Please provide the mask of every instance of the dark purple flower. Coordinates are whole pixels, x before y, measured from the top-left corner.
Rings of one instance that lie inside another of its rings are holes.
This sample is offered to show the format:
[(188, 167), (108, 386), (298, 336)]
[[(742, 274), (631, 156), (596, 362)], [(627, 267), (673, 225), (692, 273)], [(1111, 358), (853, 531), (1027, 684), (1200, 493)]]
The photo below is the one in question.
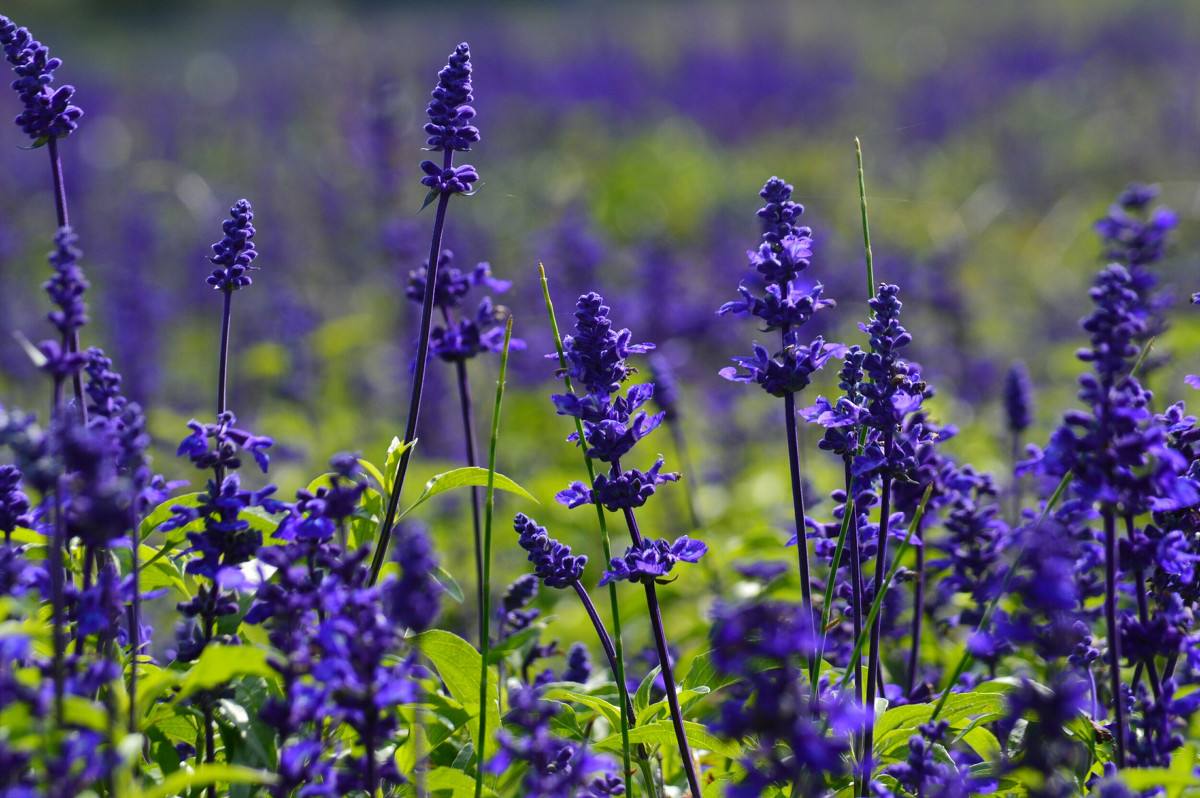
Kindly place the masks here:
[(55, 249), (49, 256), (49, 261), (55, 272), (43, 286), (56, 308), (47, 317), (64, 339), (71, 336), (88, 322), (87, 309), (84, 296), (89, 284), (77, 262), (82, 254), (77, 245), (78, 238), (69, 226), (58, 229), (55, 238)]
[(523, 794), (545, 798), (569, 798), (585, 783), (587, 775), (594, 765), (585, 754), (573, 744), (556, 736), (552, 731), (551, 722), (558, 711), (556, 704), (541, 700), (537, 687), (517, 687), (509, 691), (509, 711), (505, 721), (511, 729), (501, 729), (497, 735), (500, 749), (486, 765), (488, 772), (496, 774), (503, 773), (520, 762), (528, 766), (522, 781)]
[(1028, 428), (1032, 422), (1033, 408), (1033, 386), (1028, 372), (1023, 363), (1019, 361), (1013, 363), (1006, 375), (1004, 385), (1004, 399), (1005, 417), (1009, 431), (1014, 434), (1019, 434)]
[(4, 533), (6, 541), (17, 527), (29, 527), (33, 522), (28, 498), (21, 488), (22, 475), (19, 468), (13, 465), (0, 465), (0, 532)]
[(700, 541), (682, 535), (672, 543), (664, 539), (643, 539), (640, 544), (631, 545), (622, 557), (614, 557), (599, 583), (602, 587), (612, 581), (624, 580), (631, 581), (656, 580), (667, 576), (678, 562), (697, 563), (707, 551), (707, 545)]
[(519, 534), (518, 543), (528, 554), (528, 559), (534, 566), (536, 576), (548, 587), (559, 589), (567, 588), (579, 581), (588, 558), (584, 555), (573, 555), (569, 547), (550, 537), (544, 528), (525, 515), (518, 513), (514, 518), (514, 530)]
[(600, 473), (596, 476), (594, 489), (588, 488), (583, 482), (576, 482), (555, 496), (560, 503), (572, 508), (585, 504), (599, 503), (610, 511), (617, 512), (623, 509), (641, 507), (656, 491), (657, 486), (663, 483), (676, 481), (680, 478), (678, 473), (660, 473), (665, 462), (660, 456), (646, 473), (636, 469), (630, 469), (615, 477)]
[(772, 356), (764, 346), (754, 344), (754, 357), (734, 357), (734, 361), (744, 372), (730, 366), (721, 370), (720, 375), (727, 380), (758, 384), (771, 395), (780, 397), (803, 390), (810, 383), (812, 374), (824, 366), (826, 362), (842, 350), (839, 344), (826, 344), (820, 336), (805, 346), (787, 345), (782, 352)]
[(23, 105), (23, 112), (14, 121), (36, 144), (54, 138), (64, 138), (76, 129), (84, 111), (72, 104), (75, 88), (69, 84), (53, 89), (54, 72), (62, 63), (61, 59), (50, 56), (48, 48), (33, 38), (27, 28), (17, 26), (5, 16), (0, 15), (0, 45), (16, 76), (12, 84)]
[(430, 120), (423, 128), (429, 137), (427, 143), (430, 149), (437, 151), (470, 151), (470, 145), (480, 140), (479, 130), (470, 123), (475, 118), (475, 110), (468, 104), (473, 100), (471, 78), (472, 69), (469, 45), (463, 41), (448, 58), (448, 64), (440, 70), (437, 83), (426, 110)]
[(252, 224), (254, 216), (250, 202), (244, 198), (236, 202), (230, 210), (230, 218), (223, 222), (223, 239), (212, 245), (213, 254), (208, 258), (216, 267), (207, 279), (207, 283), (216, 290), (228, 293), (252, 285), (252, 280), (248, 272), (258, 268), (252, 264), (258, 254), (253, 241), (255, 230)]
[(592, 666), (588, 650), (582, 643), (577, 642), (572, 644), (568, 651), (567, 658), (567, 665), (563, 672), (561, 680), (583, 684), (587, 682), (592, 672)]
[(443, 589), (436, 577), (438, 562), (432, 543), (424, 530), (418, 526), (412, 526), (403, 532), (398, 542), (395, 557), (401, 571), (401, 577), (388, 583), (386, 593), (389, 603), (391, 617), (416, 634), (430, 628), (440, 612)]

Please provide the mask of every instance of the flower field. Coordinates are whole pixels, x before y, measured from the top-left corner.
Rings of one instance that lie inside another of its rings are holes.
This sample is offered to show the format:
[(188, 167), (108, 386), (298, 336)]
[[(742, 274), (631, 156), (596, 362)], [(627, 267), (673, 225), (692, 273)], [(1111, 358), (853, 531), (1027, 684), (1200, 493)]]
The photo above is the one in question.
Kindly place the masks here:
[(110, 5), (53, 0), (0, 14), (10, 124), (0, 137), (0, 581), (0, 796), (713, 797), (1189, 796), (1200, 788), (1200, 424), (1187, 408), (1199, 388), (1200, 14), (1190, 3), (1052, 2), (1024, 9), (939, 2), (866, 7), (773, 3), (390, 6), (380, 3)]

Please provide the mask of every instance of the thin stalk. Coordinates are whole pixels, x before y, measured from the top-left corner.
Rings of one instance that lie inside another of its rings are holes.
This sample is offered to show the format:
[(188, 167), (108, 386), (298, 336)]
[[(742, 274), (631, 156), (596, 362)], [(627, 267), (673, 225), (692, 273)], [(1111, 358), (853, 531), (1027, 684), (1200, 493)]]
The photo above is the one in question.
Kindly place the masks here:
[[(65, 480), (61, 476), (57, 481), (54, 500), (55, 514), (54, 532), (48, 554), (52, 601), (52, 611), (53, 659), (52, 664), (54, 688), (54, 710), (56, 725), (61, 729), (64, 723), (65, 662), (66, 642), (64, 626), (65, 620), (64, 593), (64, 551), (66, 543), (66, 535), (63, 498), (65, 487)], [(61, 386), (61, 380), (56, 380), (56, 385)]]
[[(625, 677), (623, 653), (622, 630), (616, 584), (611, 582), (607, 585), (614, 628), (613, 637), (619, 703), (622, 746), (623, 772), (626, 794), (632, 795), (632, 768), (629, 730), (633, 724), (634, 715), (626, 710), (630, 702)], [(539, 273), (544, 302), (546, 307), (565, 388), (568, 393), (573, 393), (573, 386), (569, 375), (561, 336), (548, 286), (548, 282), (544, 266), (539, 262)], [(605, 512), (602, 506), (597, 503), (596, 508), (600, 540), (606, 564), (611, 562), (612, 556)], [(588, 484), (594, 486), (596, 474), (593, 462), (587, 455), (585, 447), (580, 447), (589, 479)], [(574, 418), (576, 432), (580, 440), (584, 440), (584, 429), (580, 419)], [(648, 796), (654, 794), (651, 779), (647, 779)]]
[(875, 292), (875, 281), (873, 261), (873, 254), (870, 237), (862, 149), (860, 139), (855, 136), (855, 142), (859, 195), (867, 277), (867, 291), (869, 297), (873, 297)]
[[(429, 342), (442, 238), (447, 210), (451, 194), (443, 191), (438, 200), (430, 248), (418, 341), (417, 353), (404, 440), (407, 447), (403, 452), (397, 465), (392, 487), (384, 520), (381, 526), (372, 561), (369, 583), (374, 584), (377, 580), (385, 559), (397, 513), (399, 502), (412, 453), (412, 444), (416, 436), (429, 350)], [(453, 149), (444, 152), (443, 165), (445, 169), (451, 168), (453, 160)]]
[[(473, 467), (477, 466), (477, 460), (472, 405), (468, 373), (465, 362), (460, 360), (455, 363), (464, 434), (467, 466)], [(479, 611), (483, 611), (482, 600), (483, 570), (482, 563), (483, 559), (480, 511), (480, 495), (477, 486), (470, 489), (477, 590), (479, 594), (478, 601)]]
[(230, 331), (231, 323), (231, 309), (232, 289), (226, 288), (223, 292), (223, 306), (220, 343), (218, 377), (216, 399), (217, 415), (219, 416), (226, 411)]
[[(1139, 620), (1144, 629), (1149, 622), (1149, 611), (1147, 590), (1144, 572), (1142, 567), (1135, 568), (1136, 592)], [(1161, 696), (1161, 683), (1157, 667), (1152, 654), (1143, 660), (1153, 694), (1157, 701)], [(1132, 513), (1126, 512), (1124, 518), (1127, 535), (1132, 542), (1134, 534), (1134, 519)], [(1132, 684), (1136, 685), (1141, 675), (1136, 673)]]
[[(809, 556), (805, 520), (805, 508), (799, 456), (799, 449), (796, 422), (795, 394), (790, 392), (784, 395), (784, 406), (793, 510), (803, 606), (811, 628), (814, 622), (810, 575)], [(810, 659), (810, 671), (816, 667)]]
[[(1008, 588), (1028, 545), (1028, 537), (1018, 551), (1011, 566), (1006, 573), (998, 590), (988, 603), (973, 633), (977, 636), (985, 631), (1002, 597), (1008, 592)], [(959, 679), (973, 661), (973, 656), (967, 648), (963, 653), (951, 674), (930, 718), (930, 723), (938, 718), (953, 688), (957, 684)], [(1035, 524), (1029, 531), (1028, 536), (1035, 534), (1065, 493), (1073, 477), (1073, 473), (1069, 470), (1061, 479)]]
[[(673, 727), (690, 790), (693, 796), (701, 796), (701, 790), (684, 725), (664, 627), (654, 581), (646, 579), (643, 584), (658, 656)], [(627, 526), (634, 545), (640, 545), (642, 538), (633, 508), (625, 507), (623, 511)], [(621, 473), (619, 462), (613, 460), (612, 473), (614, 478)]]
[[(69, 227), (69, 216), (64, 183), (62, 164), (57, 138), (51, 137), (46, 144), (50, 163), (57, 223), (59, 228)], [(81, 420), (86, 424), (88, 416), (86, 404), (84, 400), (81, 375), (77, 370), (72, 378), (73, 393)], [(65, 343), (65, 348), (74, 353), (80, 352), (80, 339), (77, 329)]]
[(1106, 632), (1108, 640), (1110, 679), (1115, 718), (1115, 735), (1116, 768), (1125, 767), (1125, 719), (1120, 668), (1120, 645), (1116, 614), (1118, 554), (1116, 539), (1115, 518), (1111, 508), (1106, 508), (1102, 511), (1105, 543), (1105, 610)]
[(131, 655), (128, 694), (128, 726), (130, 734), (137, 734), (139, 728), (136, 696), (138, 676), (138, 663), (141, 648), (140, 629), (141, 598), (140, 593), (140, 526), (136, 513), (133, 514), (130, 536), (131, 548), (131, 566), (130, 571), (133, 583), (132, 587), (133, 591), (129, 613), (129, 638)]
[[(880, 648), (881, 620), (877, 615), (870, 626), (870, 647), (868, 655), (868, 671), (866, 691), (864, 702), (867, 721), (863, 744), (865, 768), (862, 789), (866, 788), (870, 782), (871, 754), (873, 744), (874, 704), (877, 688), (881, 687)], [(882, 479), (880, 514), (878, 527), (877, 550), (875, 568), (874, 590), (877, 595), (882, 591), (887, 560), (886, 550), (891, 504), (891, 476), (885, 473)], [(885, 457), (890, 456), (892, 445), (892, 433), (890, 429), (885, 435), (883, 449)], [(860, 794), (865, 794), (860, 788)]]
[(488, 664), (490, 649), (490, 557), (495, 498), (495, 480), (500, 418), (505, 387), (513, 320), (509, 315), (506, 325), (492, 416), (488, 463), (488, 476), (484, 512), (482, 573), (483, 579), (480, 587), (481, 599), (480, 630), (481, 650), (479, 741), (475, 779), (475, 798), (482, 797), (486, 744), (487, 740)]
[[(585, 587), (578, 580), (571, 584), (581, 601), (599, 639), (615, 679), (617, 670), (616, 663), (616, 653), (611, 639), (599, 616), (593, 603)], [(627, 694), (624, 699), (626, 710), (631, 716), (635, 713)]]
[(916, 575), (913, 585), (913, 614), (911, 636), (911, 646), (908, 665), (905, 695), (911, 697), (915, 687), (922, 633), (925, 587), (925, 553), (922, 529), (918, 528), (916, 535), (920, 544), (916, 548)]

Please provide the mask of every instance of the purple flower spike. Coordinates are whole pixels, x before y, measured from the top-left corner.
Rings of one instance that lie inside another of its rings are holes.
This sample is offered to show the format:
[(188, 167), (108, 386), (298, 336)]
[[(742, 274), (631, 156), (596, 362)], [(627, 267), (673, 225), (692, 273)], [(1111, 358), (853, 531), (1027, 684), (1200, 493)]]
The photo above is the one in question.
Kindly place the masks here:
[(211, 246), (213, 253), (208, 259), (217, 266), (206, 280), (215, 290), (230, 292), (251, 285), (252, 281), (247, 272), (256, 268), (253, 264), (257, 254), (253, 241), (255, 230), (252, 224), (254, 216), (249, 200), (241, 199), (234, 204), (230, 211), (230, 218), (223, 223), (224, 238)]
[(550, 537), (545, 529), (525, 515), (519, 513), (514, 518), (514, 529), (519, 535), (518, 543), (528, 554), (528, 558), (535, 568), (535, 574), (547, 587), (563, 589), (571, 586), (579, 581), (588, 559), (585, 555), (573, 555), (569, 547)]
[(677, 562), (697, 563), (707, 551), (707, 546), (701, 541), (682, 536), (671, 543), (664, 539), (643, 539), (640, 544), (630, 546), (623, 557), (614, 557), (600, 582), (601, 586), (618, 580), (633, 581), (656, 580), (666, 576), (672, 571)]
[(61, 59), (50, 56), (48, 48), (35, 39), (27, 28), (17, 26), (5, 16), (0, 15), (0, 45), (17, 78), (11, 84), (23, 104), (23, 112), (14, 121), (35, 143), (68, 136), (76, 129), (84, 111), (71, 103), (76, 89), (69, 84), (53, 89), (54, 72), (62, 63)]

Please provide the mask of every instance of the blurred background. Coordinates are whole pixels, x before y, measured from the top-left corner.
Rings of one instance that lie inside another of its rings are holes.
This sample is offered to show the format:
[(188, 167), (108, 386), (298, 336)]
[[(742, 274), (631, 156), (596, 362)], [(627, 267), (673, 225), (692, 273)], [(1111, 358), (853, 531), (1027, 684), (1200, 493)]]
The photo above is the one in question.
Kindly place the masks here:
[[(555, 507), (552, 494), (580, 475), (578, 456), (563, 440), (572, 425), (555, 414), (547, 396), (556, 386), (535, 265), (544, 261), (563, 325), (579, 292), (597, 290), (607, 297), (618, 324), (659, 345), (682, 384), (682, 427), (692, 454), (687, 480), (718, 564), (751, 555), (790, 561), (787, 471), (776, 400), (716, 375), (758, 335), (752, 322), (714, 315), (746, 274), (745, 250), (756, 244), (760, 185), (775, 173), (793, 183), (818, 243), (811, 273), (840, 304), (813, 323), (813, 332), (854, 344), (867, 311), (853, 139), (864, 142), (877, 278), (901, 284), (913, 356), (939, 391), (934, 414), (962, 430), (949, 448), (984, 469), (1010, 469), (998, 402), (1004, 373), (1015, 358), (1027, 362), (1038, 390), (1038, 422), (1029, 439), (1040, 442), (1073, 398), (1087, 286), (1103, 260), (1092, 225), (1129, 181), (1157, 182), (1181, 221), (1162, 279), (1178, 296), (1171, 328), (1156, 349), (1173, 357), (1151, 380), (1162, 401), (1185, 397), (1183, 374), (1200, 369), (1200, 322), (1185, 300), (1200, 284), (1194, 252), (1200, 201), (1200, 6), (1192, 2), (894, 3), (412, 3), (15, 0), (4, 9), (64, 59), (58, 81), (75, 84), (86, 118), (63, 147), (68, 193), (92, 285), (86, 343), (105, 346), (126, 378), (127, 393), (149, 407), (161, 471), (195, 479), (172, 454), (189, 418), (211, 416), (220, 300), (205, 284), (208, 249), (231, 202), (244, 195), (255, 204), (261, 270), (234, 303), (232, 407), (246, 426), (277, 441), (272, 478), (286, 495), (305, 484), (332, 453), (350, 448), (380, 463), (389, 440), (403, 430), (418, 311), (404, 296), (405, 279), (427, 254), (432, 212), (420, 213), (424, 107), (438, 70), (457, 41), (471, 42), (480, 142), (468, 159), (483, 175), (478, 195), (452, 202), (446, 240), (462, 268), (484, 260), (514, 287), (504, 298), (529, 349), (514, 354), (499, 466), (541, 498), (540, 519), (596, 559), (592, 514)], [(0, 130), (0, 396), (35, 410), (45, 405), (47, 389), (7, 331), (46, 336), (44, 281), (54, 218), (46, 161), (7, 123)], [(416, 480), (461, 462), (462, 437), (450, 368), (434, 362), (422, 420)], [(432, 519), (451, 564), (469, 561), (465, 495), (440, 502)], [(645, 512), (653, 534), (676, 534), (689, 528), (682, 485), (667, 487)], [(840, 474), (808, 433), (813, 515), (821, 519)], [(470, 364), (481, 431), (486, 429), (496, 362), (490, 357)], [(649, 465), (656, 446), (679, 468), (671, 438), (660, 432), (641, 452)], [(520, 573), (520, 554), (500, 546), (500, 575)], [(16, 97), (3, 96), (0, 116), (17, 114)], [(832, 387), (832, 371), (800, 402)]]

